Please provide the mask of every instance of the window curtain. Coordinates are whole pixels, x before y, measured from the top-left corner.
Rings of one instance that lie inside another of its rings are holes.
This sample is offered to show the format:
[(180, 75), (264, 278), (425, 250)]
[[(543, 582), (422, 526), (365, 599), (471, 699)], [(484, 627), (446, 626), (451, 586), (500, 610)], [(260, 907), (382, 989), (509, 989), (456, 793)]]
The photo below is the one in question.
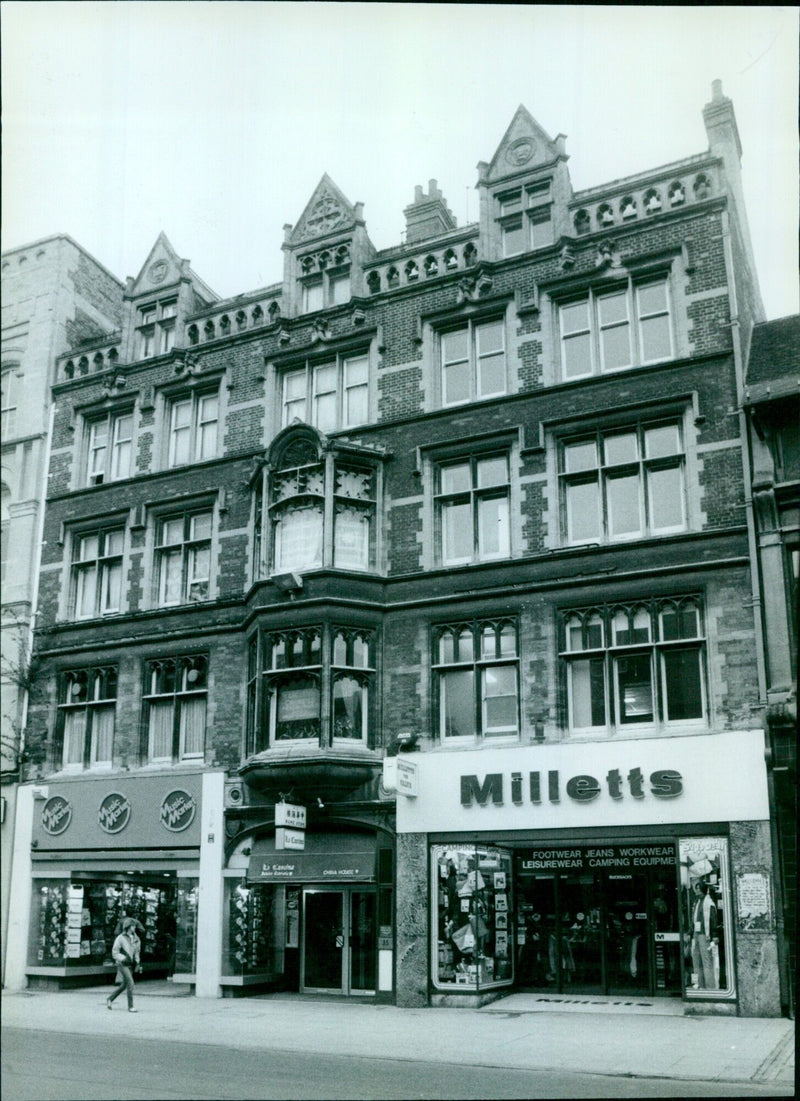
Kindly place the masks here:
[(181, 751), (182, 757), (202, 755), (204, 751), (206, 716), (206, 698), (191, 698), (182, 700), (180, 706), (180, 729)]
[(93, 714), (92, 737), (93, 741), (92, 762), (98, 764), (110, 764), (112, 760), (113, 740), (115, 720), (115, 707), (95, 707)]
[(172, 751), (173, 703), (172, 699), (168, 702), (151, 703), (149, 714), (149, 747), (148, 756), (151, 761), (155, 760), (172, 759)]

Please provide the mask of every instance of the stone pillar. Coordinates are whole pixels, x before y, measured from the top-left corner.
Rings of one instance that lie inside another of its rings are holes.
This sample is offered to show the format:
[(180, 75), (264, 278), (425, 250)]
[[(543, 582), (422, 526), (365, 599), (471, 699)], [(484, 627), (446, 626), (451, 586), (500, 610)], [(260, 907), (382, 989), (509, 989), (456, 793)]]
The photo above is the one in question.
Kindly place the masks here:
[(202, 780), (201, 825), (199, 874), (199, 890), (195, 992), (197, 997), (220, 997), (222, 915), (223, 909), (223, 881), (222, 872), (225, 832), (224, 809), (224, 772), (203, 773)]
[[(735, 960), (739, 1015), (747, 1017), (777, 1017), (781, 1015), (781, 1007), (777, 941), (775, 925), (775, 891), (769, 821), (747, 821), (730, 823), (730, 835), (732, 874), (732, 908), (735, 933)], [(746, 917), (739, 914), (739, 894), (742, 877), (755, 874), (766, 879), (770, 910), (767, 921), (754, 923), (757, 927), (748, 929)]]
[(429, 898), (427, 848), (427, 834), (398, 834), (396, 852), (396, 880), (397, 884), (396, 919), (397, 952), (396, 975), (396, 1005), (409, 1008), (428, 1006), (429, 939)]

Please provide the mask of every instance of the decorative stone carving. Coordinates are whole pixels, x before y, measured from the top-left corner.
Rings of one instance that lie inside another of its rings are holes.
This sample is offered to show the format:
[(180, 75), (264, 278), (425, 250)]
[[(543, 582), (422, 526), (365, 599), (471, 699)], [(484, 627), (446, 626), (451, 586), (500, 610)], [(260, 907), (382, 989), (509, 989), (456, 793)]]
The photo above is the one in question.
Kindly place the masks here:
[(346, 212), (331, 194), (325, 194), (315, 203), (303, 227), (301, 235), (303, 239), (324, 236), (343, 224), (346, 218)]
[(121, 376), (117, 376), (102, 388), (102, 393), (105, 399), (109, 399), (119, 395), (125, 389), (127, 385), (126, 379)]

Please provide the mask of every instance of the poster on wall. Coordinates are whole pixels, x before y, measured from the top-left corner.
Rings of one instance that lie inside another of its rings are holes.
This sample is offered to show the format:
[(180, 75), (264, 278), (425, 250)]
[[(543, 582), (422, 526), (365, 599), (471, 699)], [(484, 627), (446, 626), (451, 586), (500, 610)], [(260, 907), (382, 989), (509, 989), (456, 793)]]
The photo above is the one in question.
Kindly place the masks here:
[(731, 908), (727, 837), (694, 837), (679, 839), (679, 854), (684, 982), (685, 996), (693, 998), (732, 998), (735, 990), (731, 943)]
[(772, 932), (772, 914), (770, 878), (767, 873), (757, 872), (739, 873), (736, 878), (737, 912), (737, 928), (742, 932)]

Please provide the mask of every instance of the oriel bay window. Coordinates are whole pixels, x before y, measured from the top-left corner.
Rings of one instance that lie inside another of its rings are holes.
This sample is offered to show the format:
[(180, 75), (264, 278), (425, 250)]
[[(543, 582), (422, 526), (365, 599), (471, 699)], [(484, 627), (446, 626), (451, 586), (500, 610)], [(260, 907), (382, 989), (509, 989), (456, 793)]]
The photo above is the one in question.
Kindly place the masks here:
[(436, 507), (441, 564), (458, 565), (509, 557), (510, 552), (509, 502), (510, 496), (509, 471), (509, 457), (507, 452), (473, 455), (452, 461), (442, 462), (436, 467)]
[(466, 325), (440, 332), (441, 382), (442, 402), (445, 406), (502, 395), (507, 392), (505, 323), (501, 316), (490, 320), (478, 321), (470, 320)]
[(282, 377), (282, 426), (286, 427), (295, 419), (312, 424), (321, 431), (327, 433), (366, 423), (369, 419), (369, 357), (367, 353), (341, 355), (322, 362), (309, 363), (302, 367), (286, 371)]
[(601, 430), (562, 441), (560, 451), (560, 471), (563, 530), (567, 542), (573, 544), (622, 540), (679, 532), (687, 528), (685, 480), (685, 457), (681, 422), (677, 421), (642, 423), (618, 429)]
[(170, 763), (174, 761), (203, 758), (205, 745), (208, 680), (208, 662), (204, 655), (170, 657), (148, 661), (145, 665), (143, 694), (147, 743), (143, 750), (147, 763)]
[(97, 485), (110, 481), (129, 477), (131, 472), (133, 424), (133, 411), (127, 410), (105, 415), (88, 423), (86, 485)]
[(436, 679), (439, 715), (438, 720), (439, 733), (443, 742), (465, 739), (518, 737), (519, 732), (517, 623), (513, 620), (501, 619), (442, 625), (435, 628), (433, 635), (433, 669)]
[(109, 665), (67, 671), (62, 675), (59, 694), (59, 721), (58, 725), (60, 746), (56, 750), (57, 765), (70, 770), (101, 766), (111, 766), (112, 762), (117, 692), (117, 667)]
[[(272, 572), (299, 571), (330, 566), (343, 569), (364, 570), (374, 568), (377, 472), (373, 464), (359, 461), (356, 456), (322, 453), (314, 441), (302, 435), (285, 448), (268, 480), (269, 507), (266, 512), (273, 531)], [(264, 511), (257, 506), (255, 513), (263, 519)], [(260, 553), (262, 540), (258, 538), (257, 545)]]
[(213, 515), (210, 511), (188, 511), (158, 519), (156, 527), (156, 551), (157, 603), (162, 607), (209, 600), (210, 590), (211, 543)]
[(564, 671), (569, 729), (574, 733), (592, 733), (676, 724), (704, 725), (707, 714), (704, 663), (705, 644), (700, 599), (692, 596), (569, 611), (562, 615), (561, 663)]
[(672, 324), (669, 291), (666, 279), (639, 284), (626, 282), (604, 290), (593, 290), (575, 299), (563, 302), (558, 306), (563, 377), (568, 380), (593, 374), (609, 372), (668, 359), (673, 355)]
[(73, 539), (72, 574), (75, 618), (82, 619), (118, 613), (121, 609), (122, 591), (122, 573), (124, 538), (124, 529), (119, 527), (74, 534)]
[(373, 706), (375, 672), (374, 633), (368, 629), (320, 625), (263, 634), (261, 638), (261, 677), (254, 672), (258, 667), (258, 639), (251, 640), (248, 667), (248, 748), (250, 752), (288, 744), (368, 744)]

